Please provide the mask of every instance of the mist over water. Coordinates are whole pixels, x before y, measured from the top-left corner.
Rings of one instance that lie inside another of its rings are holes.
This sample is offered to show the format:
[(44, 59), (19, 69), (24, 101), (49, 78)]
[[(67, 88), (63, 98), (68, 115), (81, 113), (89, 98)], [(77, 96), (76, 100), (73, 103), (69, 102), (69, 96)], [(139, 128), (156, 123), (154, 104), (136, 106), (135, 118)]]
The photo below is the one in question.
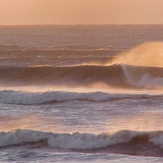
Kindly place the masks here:
[[(163, 30), (163, 26), (74, 26), (54, 26), (38, 27), (26, 27), (0, 28), (0, 32), (1, 36), (0, 41), (0, 102), (0, 160), (11, 161), (8, 159), (25, 162), (35, 162), (39, 160), (41, 162), (64, 162), (68, 160), (71, 162), (80, 162), (81, 160), (99, 162), (99, 158), (107, 162), (113, 162), (116, 160), (120, 162), (127, 160), (130, 162), (147, 160), (153, 162), (162, 160), (163, 136), (163, 131), (162, 123), (163, 113), (162, 109), (163, 103), (163, 45), (161, 36)], [(7, 153), (5, 156), (3, 152)]]
[[(44, 86), (45, 87), (54, 88), (56, 87), (72, 89), (73, 88), (78, 89), (93, 89), (102, 90), (107, 89), (108, 91), (112, 89), (126, 89), (130, 90), (133, 89), (137, 89), (144, 90), (142, 89), (160, 90), (162, 89), (163, 77), (163, 61), (163, 54), (162, 47), (163, 43), (159, 42), (148, 42), (150, 43), (145, 43), (125, 52), (118, 54), (111, 59), (107, 62), (102, 63), (95, 62), (91, 62), (88, 60), (83, 63), (79, 64), (72, 64), (68, 66), (66, 65), (60, 66), (44, 64), (42, 65), (23, 66), (19, 67), (15, 66), (1, 66), (0, 69), (1, 79), (0, 83), (2, 86), (19, 87), (19, 88), (24, 87)], [(64, 59), (64, 57), (61, 58)]]
[(163, 67), (163, 42), (148, 42), (137, 46), (137, 47), (131, 49), (126, 52), (122, 53), (120, 53), (114, 60), (113, 58), (112, 64), (121, 64), (130, 65), (146, 67)]
[(150, 43), (145, 43), (134, 48), (128, 51), (129, 52), (122, 53), (115, 57), (111, 63), (112, 65), (116, 64), (121, 65), (124, 73), (128, 82), (132, 85), (134, 85), (138, 87), (149, 88), (158, 89), (162, 88), (163, 80), (162, 75), (163, 59), (163, 43), (161, 42), (148, 42)]

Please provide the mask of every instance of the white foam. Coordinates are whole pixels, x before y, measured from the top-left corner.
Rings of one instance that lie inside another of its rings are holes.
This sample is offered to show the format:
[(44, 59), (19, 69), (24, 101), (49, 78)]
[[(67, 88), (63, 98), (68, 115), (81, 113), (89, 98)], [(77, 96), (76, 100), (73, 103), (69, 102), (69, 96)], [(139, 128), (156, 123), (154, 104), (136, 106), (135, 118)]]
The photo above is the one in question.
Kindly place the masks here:
[(42, 140), (47, 140), (49, 148), (50, 147), (65, 149), (91, 149), (103, 147), (107, 146), (109, 142), (109, 136), (102, 135), (84, 134), (74, 133), (76, 134), (62, 134), (46, 133), (37, 131), (25, 130), (17, 130), (19, 131), (4, 133), (0, 133), (0, 147), (15, 145), (20, 145), (24, 143), (33, 143), (38, 142)]
[[(83, 149), (81, 150), (88, 149), (96, 149), (108, 147), (110, 145), (121, 143), (126, 143), (136, 136), (144, 134), (144, 132), (124, 131), (122, 131), (112, 135), (104, 134), (99, 135), (91, 134), (82, 134), (78, 133), (70, 134), (63, 134), (49, 133), (37, 131), (27, 130), (18, 130), (14, 132), (0, 133), (0, 147), (10, 146), (15, 145), (20, 145), (26, 143), (36, 143), (42, 140), (46, 140), (48, 146), (53, 148), (68, 149)], [(163, 134), (162, 132), (158, 138), (157, 134), (149, 133), (151, 132), (147, 133), (150, 137), (150, 141), (157, 145), (163, 145)]]
[(131, 67), (125, 66), (127, 65), (122, 65), (122, 68), (127, 81), (130, 85), (135, 86), (139, 88), (155, 89), (162, 88), (163, 86), (163, 78), (161, 77), (152, 76), (149, 72), (141, 71), (136, 69), (136, 68), (129, 66)]
[(150, 141), (156, 145), (161, 146), (159, 147), (163, 148), (163, 134), (158, 134), (160, 135), (157, 135), (153, 137), (152, 137)]

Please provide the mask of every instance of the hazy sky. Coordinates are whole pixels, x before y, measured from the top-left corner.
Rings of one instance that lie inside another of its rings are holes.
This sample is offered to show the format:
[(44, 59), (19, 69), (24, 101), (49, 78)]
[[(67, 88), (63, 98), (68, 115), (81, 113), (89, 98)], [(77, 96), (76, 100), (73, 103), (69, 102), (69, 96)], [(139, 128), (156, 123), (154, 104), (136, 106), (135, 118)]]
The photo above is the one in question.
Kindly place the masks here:
[(130, 24), (134, 23), (139, 24), (144, 24), (148, 23), (151, 24), (155, 23), (159, 24), (163, 23), (163, 0), (0, 0), (0, 24), (7, 24), (5, 25), (12, 24), (120, 24)]

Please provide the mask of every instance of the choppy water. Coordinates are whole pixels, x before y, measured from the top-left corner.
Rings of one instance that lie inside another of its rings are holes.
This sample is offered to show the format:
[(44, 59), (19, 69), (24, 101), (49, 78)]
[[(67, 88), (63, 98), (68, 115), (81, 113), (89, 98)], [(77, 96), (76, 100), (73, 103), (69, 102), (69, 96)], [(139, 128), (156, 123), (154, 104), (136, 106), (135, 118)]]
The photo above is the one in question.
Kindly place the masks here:
[(99, 163), (108, 162), (163, 162), (163, 129), (162, 125), (163, 119), (163, 113), (162, 109), (163, 103), (163, 62), (162, 64), (163, 54), (163, 26), (159, 25), (149, 26), (16, 26), (9, 27), (7, 26), (0, 27), (0, 118), (0, 162), (89, 162), (95, 162)]

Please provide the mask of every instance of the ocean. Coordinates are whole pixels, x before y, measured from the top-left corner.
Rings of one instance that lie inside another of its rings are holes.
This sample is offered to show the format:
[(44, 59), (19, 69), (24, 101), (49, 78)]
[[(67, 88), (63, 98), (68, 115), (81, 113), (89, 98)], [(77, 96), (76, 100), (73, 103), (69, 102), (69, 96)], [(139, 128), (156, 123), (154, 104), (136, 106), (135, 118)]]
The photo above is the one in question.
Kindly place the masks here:
[(119, 163), (162, 163), (163, 161), (163, 50), (163, 25), (66, 25), (48, 25), (46, 26), (0, 26), (0, 163), (6, 163), (10, 162), (15, 163), (66, 163)]

